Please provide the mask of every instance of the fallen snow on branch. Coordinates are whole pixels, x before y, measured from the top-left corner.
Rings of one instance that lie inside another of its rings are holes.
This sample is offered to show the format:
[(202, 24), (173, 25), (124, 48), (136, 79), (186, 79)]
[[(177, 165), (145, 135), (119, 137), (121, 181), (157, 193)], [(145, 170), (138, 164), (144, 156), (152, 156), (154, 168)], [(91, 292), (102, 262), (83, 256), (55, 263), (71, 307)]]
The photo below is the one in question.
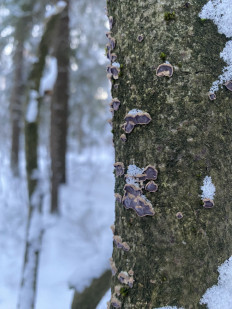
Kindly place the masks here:
[[(200, 18), (205, 19), (209, 19), (213, 21), (217, 25), (219, 33), (224, 34), (228, 38), (232, 38), (232, 0), (210, 0), (203, 8), (200, 14), (199, 13)], [(223, 68), (222, 74), (218, 78), (218, 80), (214, 81), (210, 90), (210, 92), (214, 92), (219, 90), (219, 86), (228, 81), (232, 79), (232, 39), (226, 43), (224, 50), (220, 53), (220, 57), (227, 63), (227, 66)]]

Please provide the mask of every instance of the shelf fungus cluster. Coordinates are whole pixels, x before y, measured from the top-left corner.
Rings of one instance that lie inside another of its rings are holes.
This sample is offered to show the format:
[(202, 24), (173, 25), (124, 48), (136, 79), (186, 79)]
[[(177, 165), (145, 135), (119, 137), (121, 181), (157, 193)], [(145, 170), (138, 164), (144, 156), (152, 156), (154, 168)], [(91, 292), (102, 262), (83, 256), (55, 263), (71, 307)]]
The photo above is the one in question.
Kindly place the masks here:
[(125, 242), (123, 242), (121, 236), (115, 235), (113, 238), (114, 242), (117, 247), (117, 248), (121, 249), (125, 251), (129, 251), (130, 249), (129, 245)]
[(120, 102), (118, 99), (119, 98), (114, 98), (110, 103), (111, 112), (116, 111), (119, 109), (121, 103)]
[(133, 287), (134, 280), (133, 275), (129, 275), (127, 272), (123, 271), (119, 273), (118, 278), (121, 283), (127, 285), (131, 288)]
[(203, 207), (206, 208), (212, 208), (214, 205), (214, 201), (208, 198), (204, 198), (206, 199), (203, 199)]
[(115, 263), (111, 257), (109, 260), (110, 261), (110, 265), (113, 277), (114, 276), (115, 276), (118, 271), (116, 267)]
[(232, 80), (231, 80), (229, 81), (228, 81), (224, 84), (226, 88), (230, 91), (232, 91)]
[(124, 117), (125, 122), (123, 126), (123, 130), (128, 134), (131, 133), (136, 125), (144, 125), (149, 124), (151, 120), (152, 120), (150, 115), (146, 112), (145, 112), (138, 110), (132, 110)]
[(117, 178), (119, 176), (120, 176), (124, 175), (124, 169), (125, 171), (124, 166), (125, 165), (121, 162), (116, 162), (114, 165)]
[[(158, 173), (154, 166), (148, 165), (142, 172), (141, 174), (134, 174), (136, 175), (126, 174), (125, 176), (127, 184), (125, 184), (124, 189), (124, 195), (122, 201), (123, 204), (126, 209), (132, 209), (136, 212), (138, 216), (142, 217), (147, 216), (153, 216), (155, 213), (151, 203), (147, 199), (143, 194), (143, 189), (149, 192), (156, 192), (158, 189), (158, 185), (153, 181), (157, 179)], [(144, 183), (145, 181), (149, 181), (145, 184)]]
[(159, 77), (163, 77), (163, 76), (167, 77), (171, 77), (173, 74), (173, 66), (171, 64), (167, 63), (162, 63), (164, 64), (159, 65), (157, 69), (156, 70), (156, 75)]

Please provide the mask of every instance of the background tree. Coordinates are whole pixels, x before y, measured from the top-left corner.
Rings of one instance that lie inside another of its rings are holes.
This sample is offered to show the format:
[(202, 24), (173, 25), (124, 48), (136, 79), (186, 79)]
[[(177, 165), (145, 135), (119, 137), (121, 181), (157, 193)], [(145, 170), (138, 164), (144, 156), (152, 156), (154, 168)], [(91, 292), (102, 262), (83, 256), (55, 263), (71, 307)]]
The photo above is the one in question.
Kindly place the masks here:
[[(112, 80), (112, 97), (118, 99), (121, 103), (119, 110), (114, 113), (113, 126), (116, 162), (124, 163), (126, 178), (122, 177), (124, 165), (116, 164), (116, 179), (115, 192), (124, 197), (121, 204), (119, 195), (116, 203), (115, 236), (115, 244), (113, 254), (115, 276), (112, 281), (112, 296), (110, 308), (155, 308), (165, 306), (175, 306), (187, 308), (206, 308), (198, 302), (207, 289), (217, 282), (217, 267), (230, 256), (232, 231), (231, 220), (231, 196), (230, 183), (232, 179), (230, 154), (231, 150), (232, 114), (229, 102), (229, 92), (224, 89), (217, 92), (217, 99), (211, 102), (208, 95), (212, 82), (218, 78), (224, 65), (219, 55), (226, 41), (225, 37), (217, 33), (216, 27), (211, 22), (199, 19), (199, 14), (206, 0), (187, 2), (172, 0), (170, 1), (108, 1), (108, 15), (112, 29), (110, 35), (111, 53), (115, 53), (120, 64), (120, 75), (115, 64), (107, 70)], [(123, 132), (122, 126), (125, 122), (124, 129), (127, 133), (127, 141), (123, 142), (120, 137)], [(156, 77), (156, 70), (164, 61), (168, 61), (159, 70)], [(130, 247), (129, 251), (121, 244), (122, 240)], [(139, 169), (150, 165), (150, 170)], [(158, 184), (158, 191), (153, 193), (157, 188), (152, 179)], [(175, 71), (172, 76), (172, 65)], [(129, 111), (133, 112), (125, 118)], [(204, 181), (203, 194), (201, 189)]]

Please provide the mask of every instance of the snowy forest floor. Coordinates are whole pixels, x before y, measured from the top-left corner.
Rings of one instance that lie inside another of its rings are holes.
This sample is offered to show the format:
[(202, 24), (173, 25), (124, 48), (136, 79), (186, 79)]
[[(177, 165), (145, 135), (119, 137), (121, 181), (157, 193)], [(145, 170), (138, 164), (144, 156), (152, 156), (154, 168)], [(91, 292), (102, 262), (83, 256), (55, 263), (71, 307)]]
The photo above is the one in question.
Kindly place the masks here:
[[(40, 161), (41, 177), (45, 193), (44, 206), (44, 226), (45, 230), (39, 268), (36, 305), (36, 309), (67, 309), (71, 307), (74, 290), (69, 287), (74, 287), (81, 292), (91, 281), (95, 277), (100, 276), (103, 271), (109, 267), (109, 260), (112, 250), (112, 235), (110, 227), (114, 219), (114, 198), (113, 189), (114, 185), (113, 168), (113, 150), (95, 149), (80, 156), (69, 153), (67, 158), (68, 168), (68, 179), (67, 184), (61, 187), (60, 198), (60, 216), (50, 216), (49, 211), (49, 191), (48, 174), (49, 168), (48, 155), (45, 149), (41, 149), (42, 160)], [(12, 177), (9, 167), (9, 160), (7, 155), (1, 152), (0, 157), (0, 278), (0, 309), (16, 309), (18, 293), (23, 262), (27, 213), (27, 193), (24, 166), (21, 166), (22, 176), (17, 179)], [(23, 157), (20, 162), (24, 162)]]

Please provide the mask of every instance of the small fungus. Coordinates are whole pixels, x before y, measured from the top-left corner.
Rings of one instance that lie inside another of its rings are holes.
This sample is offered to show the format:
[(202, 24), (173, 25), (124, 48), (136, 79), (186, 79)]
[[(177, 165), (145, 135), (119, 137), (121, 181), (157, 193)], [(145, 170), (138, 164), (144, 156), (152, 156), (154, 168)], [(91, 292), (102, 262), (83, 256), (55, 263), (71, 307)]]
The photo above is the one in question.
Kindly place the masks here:
[(164, 77), (162, 76), (171, 77), (173, 74), (173, 66), (171, 64), (167, 63), (162, 63), (164, 64), (159, 65), (156, 71), (156, 75), (159, 77)]
[(115, 193), (115, 198), (117, 202), (121, 203), (122, 201), (122, 197), (119, 193)]
[(112, 128), (113, 124), (112, 119), (108, 119), (107, 121)]
[(112, 53), (111, 56), (110, 60), (113, 62), (115, 62), (117, 58), (116, 54), (114, 53)]
[(110, 71), (110, 72), (112, 75), (113, 79), (115, 79), (115, 80), (119, 78), (120, 69), (119, 68), (115, 66), (111, 66)]
[(117, 98), (115, 98), (111, 101), (110, 105), (111, 104), (112, 107), (116, 112), (119, 108), (121, 103), (120, 102)]
[(134, 126), (135, 126), (133, 122), (129, 121), (130, 122), (126, 122), (123, 127), (123, 128), (126, 134), (127, 133), (128, 134), (132, 132), (134, 128)]
[(132, 269), (127, 273), (131, 276), (135, 275), (134, 274), (134, 271)]
[(126, 142), (127, 139), (125, 134), (122, 134), (120, 137), (121, 141)]
[(144, 112), (139, 110), (132, 113), (130, 112), (126, 115), (124, 119), (126, 122), (124, 125), (124, 129), (127, 134), (131, 133), (134, 128), (135, 125), (145, 125), (149, 123), (152, 120), (150, 115), (146, 112)]
[(116, 267), (115, 263), (111, 257), (110, 260), (109, 258), (112, 273), (113, 276), (115, 276), (118, 271)]
[(108, 39), (111, 34), (111, 32), (106, 32), (106, 36)]
[(211, 101), (216, 99), (216, 97), (215, 93), (209, 93), (209, 95), (208, 96)]
[(183, 218), (183, 214), (180, 212), (179, 211), (176, 215), (176, 216), (178, 219), (182, 219)]
[(203, 204), (204, 202), (203, 207), (206, 208), (212, 208), (214, 205), (214, 201), (210, 199), (203, 199)]
[(115, 39), (111, 37), (111, 35), (108, 36), (108, 37), (111, 49), (112, 50), (115, 48), (116, 44), (116, 40)]
[(125, 195), (124, 196), (122, 202), (125, 208), (128, 209), (134, 209), (138, 216), (142, 217), (147, 216), (153, 216), (155, 213), (153, 208), (150, 202), (146, 201), (143, 197), (139, 196), (135, 197), (134, 195), (129, 194)]
[(111, 300), (111, 305), (115, 308), (121, 308), (122, 302), (121, 304), (121, 300), (120, 302), (114, 295)]
[(156, 192), (158, 190), (158, 186), (154, 181), (150, 181), (146, 184), (145, 189), (146, 190), (150, 192)]
[(133, 276), (128, 276), (130, 275), (126, 272), (120, 272), (118, 276), (119, 281), (122, 283), (128, 285), (131, 289), (133, 286), (134, 281)]
[(145, 35), (142, 34), (138, 35), (137, 39), (140, 43), (141, 42), (144, 40), (144, 36)]
[(136, 197), (141, 195), (142, 194), (142, 190), (138, 187), (132, 184), (126, 184), (124, 187), (124, 191), (127, 195), (128, 193)]
[(231, 80), (229, 81), (228, 81), (224, 84), (226, 88), (230, 91), (232, 91), (232, 80)]
[(138, 174), (133, 177), (137, 180), (137, 181), (142, 182), (146, 180), (146, 175), (142, 174)]
[(117, 248), (122, 249), (125, 251), (129, 251), (130, 250), (130, 246), (125, 242), (123, 242), (121, 236), (115, 235), (113, 238), (115, 245), (116, 243)]
[(114, 165), (116, 172), (116, 176), (122, 176), (124, 173), (124, 164), (121, 162), (116, 162)]
[(146, 176), (146, 179), (151, 180), (156, 180), (158, 175), (158, 171), (156, 170), (154, 166), (150, 165), (149, 165), (144, 169), (143, 174), (147, 175)]
[(112, 29), (113, 23), (113, 17), (111, 15), (109, 18), (109, 23), (110, 29)]
[(120, 296), (120, 290), (122, 287), (122, 285), (116, 285), (114, 289), (114, 294), (118, 296)]

